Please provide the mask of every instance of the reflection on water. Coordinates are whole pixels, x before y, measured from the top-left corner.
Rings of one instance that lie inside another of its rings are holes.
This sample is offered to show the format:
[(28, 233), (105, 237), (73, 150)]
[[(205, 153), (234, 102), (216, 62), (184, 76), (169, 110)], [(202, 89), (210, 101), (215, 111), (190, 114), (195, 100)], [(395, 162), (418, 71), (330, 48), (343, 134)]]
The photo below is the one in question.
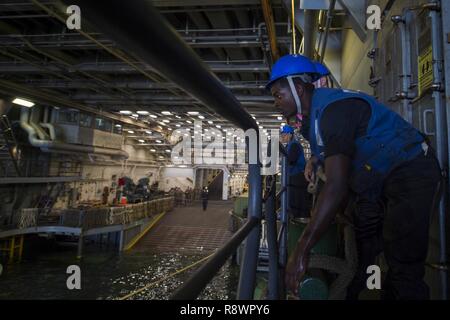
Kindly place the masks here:
[[(5, 267), (0, 278), (0, 299), (115, 299), (123, 296), (150, 283), (158, 280), (201, 259), (205, 254), (198, 255), (174, 254), (160, 254), (136, 252), (117, 254), (110, 252), (96, 252), (88, 249), (81, 261), (75, 259), (75, 253), (74, 248), (58, 248), (58, 250), (46, 253), (41, 253), (33, 259), (24, 260), (19, 264)], [(238, 279), (236, 268), (228, 262), (198, 298), (201, 299), (235, 299)], [(167, 299), (195, 270), (199, 265), (193, 268), (161, 282), (156, 286), (136, 295), (131, 299)], [(69, 290), (66, 286), (66, 281), (69, 276), (66, 272), (68, 266), (73, 264), (79, 265), (81, 270), (81, 290)]]

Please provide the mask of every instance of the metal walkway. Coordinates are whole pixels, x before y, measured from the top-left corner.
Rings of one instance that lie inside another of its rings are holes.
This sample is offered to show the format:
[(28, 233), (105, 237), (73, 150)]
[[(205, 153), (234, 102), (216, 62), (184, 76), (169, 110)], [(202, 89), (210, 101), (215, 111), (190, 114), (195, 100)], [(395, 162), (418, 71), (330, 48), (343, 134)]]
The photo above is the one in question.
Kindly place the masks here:
[(189, 207), (179, 207), (166, 214), (155, 227), (146, 234), (136, 245), (133, 250), (143, 251), (193, 253), (210, 252), (222, 246), (232, 235), (228, 229), (229, 217), (229, 212), (233, 205), (231, 201), (209, 201), (207, 210), (203, 211), (200, 203)]

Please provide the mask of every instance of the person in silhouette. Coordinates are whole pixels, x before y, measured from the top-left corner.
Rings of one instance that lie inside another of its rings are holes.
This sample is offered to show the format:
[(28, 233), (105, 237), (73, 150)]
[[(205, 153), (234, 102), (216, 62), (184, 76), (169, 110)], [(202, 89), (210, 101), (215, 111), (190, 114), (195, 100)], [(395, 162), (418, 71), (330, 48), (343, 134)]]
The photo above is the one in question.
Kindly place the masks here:
[(204, 212), (207, 208), (208, 202), (208, 193), (209, 195), (208, 187), (204, 187), (202, 190), (201, 196), (202, 202), (203, 210)]

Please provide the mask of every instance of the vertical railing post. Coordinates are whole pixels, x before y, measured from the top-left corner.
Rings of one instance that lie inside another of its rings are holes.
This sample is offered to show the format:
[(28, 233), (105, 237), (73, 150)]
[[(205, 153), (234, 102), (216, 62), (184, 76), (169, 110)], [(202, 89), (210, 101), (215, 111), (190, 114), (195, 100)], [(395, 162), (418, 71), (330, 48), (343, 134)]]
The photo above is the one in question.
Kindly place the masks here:
[[(243, 299), (248, 300), (253, 298), (256, 276), (256, 271), (260, 242), (260, 236), (261, 226), (259, 223), (249, 234), (245, 242), (245, 251), (241, 268), (238, 289), (238, 299)], [(261, 206), (261, 194), (262, 188), (260, 168), (259, 164), (249, 164), (248, 169), (249, 194), (248, 207), (248, 215), (247, 219), (254, 217), (260, 219), (262, 215)]]
[(269, 189), (269, 193), (265, 203), (265, 217), (267, 224), (267, 236), (269, 256), (269, 272), (268, 299), (272, 300), (276, 300), (279, 298), (278, 291), (278, 279), (279, 275), (278, 264), (278, 252), (277, 231), (277, 227), (276, 220), (277, 222), (276, 207), (276, 176), (273, 176), (270, 185)]
[(282, 157), (281, 172), (281, 191), (282, 189), (281, 198), (281, 214), (280, 218), (282, 226), (282, 232), (280, 236), (280, 253), (279, 251), (280, 259), (280, 266), (285, 267), (287, 263), (287, 246), (288, 218), (289, 220), (288, 211), (288, 192), (287, 188), (288, 182), (288, 164), (287, 157), (283, 155)]

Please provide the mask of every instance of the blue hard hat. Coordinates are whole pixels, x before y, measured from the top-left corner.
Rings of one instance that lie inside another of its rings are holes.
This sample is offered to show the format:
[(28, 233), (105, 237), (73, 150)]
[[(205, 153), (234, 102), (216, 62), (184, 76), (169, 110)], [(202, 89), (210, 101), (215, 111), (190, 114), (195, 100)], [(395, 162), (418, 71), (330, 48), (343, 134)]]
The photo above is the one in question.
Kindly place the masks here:
[(288, 125), (284, 125), (281, 130), (281, 134), (285, 133), (289, 134), (293, 134), (294, 132), (294, 128)]
[(315, 67), (317, 71), (320, 75), (321, 77), (326, 76), (330, 74), (330, 72), (326, 66), (321, 63), (317, 62), (314, 62)]
[(286, 55), (282, 57), (273, 65), (271, 73), (269, 82), (267, 83), (266, 88), (269, 89), (274, 82), (284, 77), (303, 74), (308, 74), (312, 77), (312, 81), (315, 81), (322, 76), (321, 75), (316, 68), (315, 62), (302, 55), (296, 54), (294, 55)]

